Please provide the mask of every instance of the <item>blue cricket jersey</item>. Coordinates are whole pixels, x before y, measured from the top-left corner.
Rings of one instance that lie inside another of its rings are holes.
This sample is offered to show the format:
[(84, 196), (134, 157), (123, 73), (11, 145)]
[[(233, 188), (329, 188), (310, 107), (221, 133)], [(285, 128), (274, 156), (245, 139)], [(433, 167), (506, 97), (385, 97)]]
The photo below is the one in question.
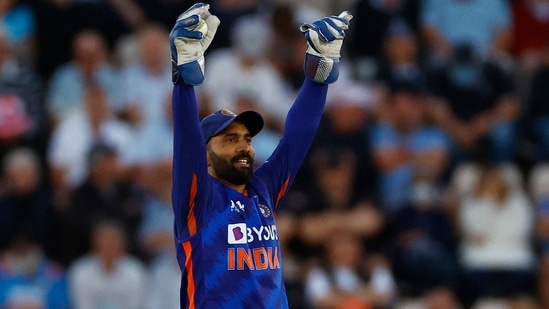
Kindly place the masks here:
[(278, 205), (288, 189), (305, 157), (319, 124), (325, 103), (328, 86), (306, 79), (293, 105), (288, 113), (283, 136), (279, 144), (269, 159), (257, 168), (247, 187), (248, 195), (244, 195), (219, 182), (207, 173), (206, 147), (199, 123), (197, 101), (194, 88), (181, 82), (173, 86), (174, 140), (173, 180), (172, 198), (175, 217), (174, 230), (179, 264), (182, 271), (181, 288), (181, 308), (231, 309), (266, 308), (289, 308), (283, 280), (281, 249), (274, 217)]

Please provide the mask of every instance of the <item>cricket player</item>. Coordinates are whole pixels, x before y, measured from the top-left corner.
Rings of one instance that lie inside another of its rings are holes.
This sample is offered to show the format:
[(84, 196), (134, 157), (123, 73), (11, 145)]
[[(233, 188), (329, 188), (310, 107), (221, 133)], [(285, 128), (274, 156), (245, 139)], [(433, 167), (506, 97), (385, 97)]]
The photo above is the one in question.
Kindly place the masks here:
[(346, 12), (301, 25), (301, 30), (309, 43), (304, 64), (306, 77), (294, 103), (288, 113), (283, 136), (278, 146), (268, 160), (254, 171), (254, 151), (251, 139), (263, 128), (263, 118), (256, 111), (246, 111), (237, 115), (228, 110), (220, 110), (199, 121), (197, 102), (194, 87), (204, 80), (204, 53), (213, 39), (220, 21), (209, 12), (209, 4), (197, 3), (179, 16), (170, 34), (174, 89), (173, 94), (174, 129), (173, 188), (172, 194), (175, 217), (174, 230), (179, 264), (182, 272), (181, 287), (181, 308), (231, 309), (240, 308), (289, 308), (283, 280), (281, 249), (275, 221), (276, 210), (298, 172), (318, 127), (326, 100), (328, 85), (337, 80), (341, 45), (352, 16)]

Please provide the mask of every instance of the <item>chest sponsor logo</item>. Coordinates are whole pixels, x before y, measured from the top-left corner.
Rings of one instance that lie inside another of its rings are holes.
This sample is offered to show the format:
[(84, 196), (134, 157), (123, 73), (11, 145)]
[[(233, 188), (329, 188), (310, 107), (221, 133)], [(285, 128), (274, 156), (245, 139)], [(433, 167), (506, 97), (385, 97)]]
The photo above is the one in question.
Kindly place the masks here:
[(229, 224), (228, 229), (228, 243), (231, 244), (245, 244), (247, 243), (247, 239), (246, 235), (247, 231), (247, 228), (245, 223), (239, 223), (235, 224)]
[(280, 260), (278, 247), (274, 246), (274, 247), (244, 248), (229, 248), (227, 253), (227, 266), (228, 270), (246, 270), (244, 269), (255, 270), (276, 269), (280, 268)]
[(276, 225), (264, 225), (256, 227), (247, 227), (246, 223), (237, 223), (235, 224), (229, 224), (227, 236), (228, 244), (242, 244), (251, 243), (255, 241), (261, 241), (278, 240), (278, 235)]

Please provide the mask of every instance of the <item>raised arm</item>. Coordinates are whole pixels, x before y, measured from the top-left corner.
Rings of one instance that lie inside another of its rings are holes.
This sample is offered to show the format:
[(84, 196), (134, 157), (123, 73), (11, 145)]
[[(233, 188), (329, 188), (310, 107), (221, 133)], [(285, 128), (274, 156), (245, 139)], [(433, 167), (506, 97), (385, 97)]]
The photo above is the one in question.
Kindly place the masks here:
[(174, 85), (172, 103), (174, 122), (174, 143), (172, 199), (174, 208), (176, 237), (180, 239), (189, 237), (196, 233), (196, 222), (200, 222), (200, 212), (194, 207), (199, 200), (208, 198), (206, 194), (209, 183), (208, 178), (206, 158), (206, 148), (199, 122), (198, 109), (194, 86), (202, 83), (204, 76), (204, 53), (214, 36), (219, 24), (219, 19), (208, 12), (209, 6), (199, 2), (179, 16), (170, 34), (170, 38)]
[(308, 45), (304, 65), (304, 70), (306, 78), (287, 116), (283, 136), (280, 143), (266, 163), (257, 170), (257, 174), (265, 181), (277, 198), (274, 204), (275, 208), (289, 186), (293, 181), (305, 157), (318, 128), (326, 100), (328, 85), (338, 80), (340, 52), (345, 34), (352, 16), (346, 11), (337, 16), (325, 17), (313, 23), (305, 23), (300, 27), (307, 40)]

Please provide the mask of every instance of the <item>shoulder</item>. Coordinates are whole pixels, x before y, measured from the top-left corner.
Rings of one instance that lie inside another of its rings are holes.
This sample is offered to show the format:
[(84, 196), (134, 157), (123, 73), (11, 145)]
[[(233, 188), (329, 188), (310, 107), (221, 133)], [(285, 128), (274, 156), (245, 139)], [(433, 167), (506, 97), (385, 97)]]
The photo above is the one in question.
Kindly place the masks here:
[(93, 256), (87, 255), (82, 257), (81, 257), (76, 260), (69, 266), (68, 270), (68, 274), (72, 277), (86, 277), (97, 272), (98, 268), (98, 262)]
[(127, 277), (131, 278), (135, 278), (135, 280), (141, 280), (140, 278), (144, 277), (147, 273), (146, 269), (145, 264), (135, 257), (133, 256), (126, 256), (121, 259), (120, 264), (120, 269)]
[(72, 62), (68, 62), (59, 66), (54, 72), (52, 76), (52, 81), (61, 80), (61, 79), (66, 80), (71, 80), (77, 76), (78, 75), (79, 75), (78, 71), (76, 67)]

